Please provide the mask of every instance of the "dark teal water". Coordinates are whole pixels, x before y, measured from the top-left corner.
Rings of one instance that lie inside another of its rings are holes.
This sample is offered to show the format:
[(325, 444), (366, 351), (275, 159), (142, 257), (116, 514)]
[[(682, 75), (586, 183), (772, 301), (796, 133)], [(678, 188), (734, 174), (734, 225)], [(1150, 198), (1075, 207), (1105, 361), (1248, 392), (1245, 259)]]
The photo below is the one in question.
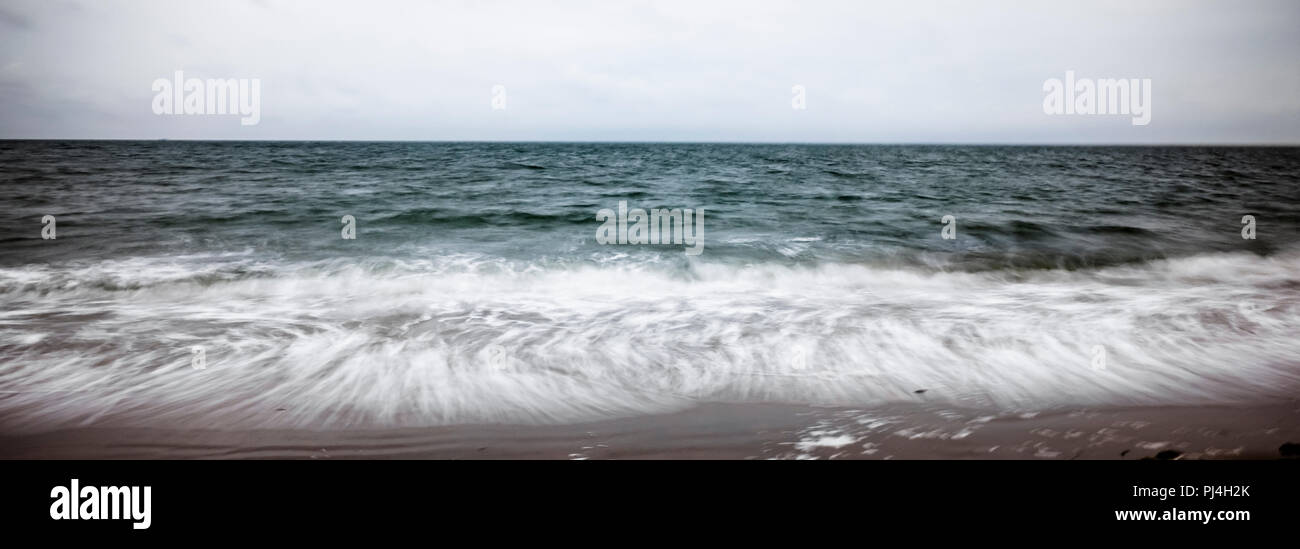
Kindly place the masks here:
[[(1293, 395), (1300, 372), (1300, 148), (716, 145), (666, 144), (115, 142), (0, 142), (0, 344), (3, 419), (17, 426), (92, 421), (279, 422), (302, 426), (507, 420), (562, 421), (665, 410), (701, 401), (772, 401), (867, 404), (902, 399), (921, 386), (962, 405), (1002, 408), (1048, 407), (1078, 403), (1123, 404), (1251, 401)], [(690, 208), (705, 211), (701, 255), (688, 256), (681, 245), (600, 245), (596, 213), (624, 201), (632, 208)], [(260, 410), (288, 402), (294, 411), (267, 420)], [(340, 237), (345, 215), (356, 218), (356, 240)], [(56, 239), (42, 239), (44, 215), (55, 216)], [(1242, 239), (1245, 215), (1256, 221), (1256, 239)], [(956, 239), (940, 237), (948, 215), (955, 217)], [(203, 347), (206, 369), (193, 368), (193, 348)]]
[[(1300, 148), (827, 146), (737, 145), (173, 142), (7, 142), (0, 146), (3, 185), (0, 197), (10, 213), (3, 221), (5, 263), (68, 260), (74, 247), (85, 246), (97, 257), (255, 250), (292, 259), (385, 257), (470, 250), (525, 261), (581, 262), (615, 253), (595, 243), (594, 212), (626, 200), (632, 208), (679, 207), (706, 209), (708, 259), (717, 261), (802, 263), (841, 261), (861, 263), (939, 261), (954, 269), (1093, 267), (1219, 251), (1278, 252), (1300, 232)], [(39, 239), (40, 217), (53, 214), (66, 241), (52, 247)], [(338, 238), (343, 214), (357, 217), (362, 238), (354, 243)], [(1240, 217), (1256, 215), (1261, 239), (1242, 241)], [(939, 237), (943, 215), (956, 216), (959, 238), (948, 242)], [(616, 253), (681, 255), (679, 250), (627, 247)]]

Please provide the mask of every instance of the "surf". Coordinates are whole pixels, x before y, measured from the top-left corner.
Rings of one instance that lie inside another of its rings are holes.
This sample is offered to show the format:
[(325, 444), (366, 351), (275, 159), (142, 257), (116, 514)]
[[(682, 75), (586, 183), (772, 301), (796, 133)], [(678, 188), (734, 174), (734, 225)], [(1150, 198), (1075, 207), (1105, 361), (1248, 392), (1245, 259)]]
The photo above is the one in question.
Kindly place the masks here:
[[(9, 366), (0, 375), (0, 418), (8, 427), (36, 429), (89, 424), (339, 428), (497, 422), (562, 423), (677, 410), (703, 402), (766, 402), (865, 406), (917, 400), (998, 411), (1083, 406), (1232, 404), (1290, 398), (1300, 384), (1300, 343), (1294, 336), (1300, 323), (1300, 254), (1209, 254), (1096, 269), (961, 272), (837, 262), (795, 266), (692, 262), (685, 268), (645, 259), (581, 265), (545, 265), (475, 255), (371, 264), (277, 262), (259, 272), (252, 256), (215, 268), (209, 260), (187, 265), (165, 257), (82, 267), (49, 279), (53, 266), (0, 270), (0, 349)], [(190, 348), (206, 348), (207, 368), (190, 368)], [(128, 271), (144, 282), (132, 285), (102, 283)], [(1094, 368), (1093, 348), (1106, 348), (1106, 369)]]

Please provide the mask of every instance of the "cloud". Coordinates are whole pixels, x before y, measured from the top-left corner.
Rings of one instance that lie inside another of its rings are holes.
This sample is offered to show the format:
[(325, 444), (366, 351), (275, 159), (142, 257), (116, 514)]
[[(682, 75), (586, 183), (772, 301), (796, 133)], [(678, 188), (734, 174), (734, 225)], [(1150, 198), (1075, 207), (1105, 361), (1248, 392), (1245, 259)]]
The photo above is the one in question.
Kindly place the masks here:
[[(89, 3), (75, 10), (59, 3), (15, 3), (6, 12), (29, 29), (0, 35), (0, 66), (22, 64), (5, 78), (20, 78), (32, 91), (0, 105), (3, 137), (294, 139), (580, 140), (584, 139), (875, 142), (1300, 142), (1300, 72), (1293, 60), (1300, 40), (1300, 4), (1288, 0), (1047, 3), (930, 0), (786, 2), (767, 1), (527, 2), (350, 2), (270, 0), (250, 3), (131, 1)], [(1134, 128), (1125, 117), (1053, 117), (1042, 114), (1042, 82), (1068, 70), (1093, 78), (1152, 78), (1154, 85), (1152, 124)], [(201, 78), (260, 78), (263, 84), (262, 123), (242, 128), (235, 118), (153, 116), (151, 82), (177, 71)], [(498, 83), (507, 88), (508, 109), (491, 110), (490, 91)], [(789, 107), (793, 85), (807, 88), (807, 111)], [(36, 112), (50, 113), (38, 127), (8, 123)]]
[(0, 8), (0, 25), (6, 26), (15, 29), (24, 31), (31, 29), (31, 22), (21, 14), (15, 13), (4, 8)]

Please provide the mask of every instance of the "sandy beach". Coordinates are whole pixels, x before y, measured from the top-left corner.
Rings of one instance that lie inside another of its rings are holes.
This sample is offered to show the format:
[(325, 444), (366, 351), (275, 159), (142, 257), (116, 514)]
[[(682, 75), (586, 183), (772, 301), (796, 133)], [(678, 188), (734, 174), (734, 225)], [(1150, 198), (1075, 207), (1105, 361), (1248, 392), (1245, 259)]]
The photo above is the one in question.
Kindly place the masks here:
[(771, 404), (707, 404), (674, 413), (565, 425), (469, 425), (417, 428), (314, 431), (302, 430), (180, 430), (144, 428), (89, 427), (0, 437), (0, 458), (11, 459), (520, 459), (1008, 459), (1277, 459), (1283, 443), (1300, 441), (1300, 402), (1249, 407), (1164, 407), (1017, 413), (993, 415), (921, 403), (880, 408), (817, 408)]

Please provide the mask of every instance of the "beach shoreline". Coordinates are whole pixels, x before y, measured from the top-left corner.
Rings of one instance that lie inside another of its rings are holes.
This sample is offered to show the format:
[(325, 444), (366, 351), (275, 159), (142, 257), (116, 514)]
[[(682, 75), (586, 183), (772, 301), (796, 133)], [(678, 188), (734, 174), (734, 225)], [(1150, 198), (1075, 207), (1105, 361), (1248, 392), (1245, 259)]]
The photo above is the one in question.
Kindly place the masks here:
[(1144, 407), (991, 414), (926, 404), (893, 405), (868, 408), (819, 407), (779, 404), (705, 404), (673, 413), (612, 419), (564, 425), (502, 425), (498, 424), (325, 430), (228, 430), (90, 426), (37, 433), (0, 435), (0, 459), (1104, 459), (1274, 459), (1283, 457), (1279, 449), (1283, 443), (1300, 441), (1300, 402), (1252, 406)]

